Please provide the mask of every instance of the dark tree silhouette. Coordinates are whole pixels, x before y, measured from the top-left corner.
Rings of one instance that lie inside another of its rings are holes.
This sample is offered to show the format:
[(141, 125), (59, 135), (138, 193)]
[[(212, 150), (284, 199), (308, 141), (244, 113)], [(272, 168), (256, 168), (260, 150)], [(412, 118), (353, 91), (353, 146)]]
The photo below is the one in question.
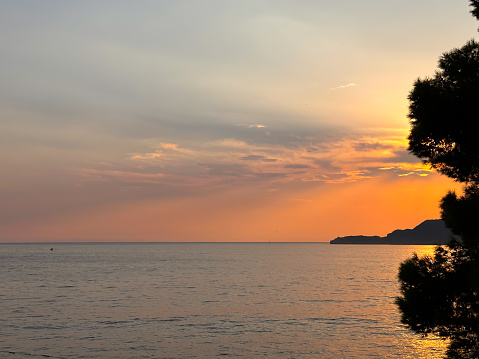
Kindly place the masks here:
[(416, 255), (402, 263), (399, 270), (400, 289), (402, 294), (396, 301), (402, 316), (401, 321), (412, 330), (423, 335), (434, 334), (444, 338), (449, 338), (448, 358), (479, 358), (479, 295), (477, 291), (477, 258), (469, 249), (458, 242), (454, 241), (447, 246), (437, 246), (434, 255), (420, 258)]
[(409, 150), (425, 162), (442, 173), (461, 182), (479, 181), (479, 150), (477, 132), (479, 125), (479, 43), (471, 40), (463, 47), (444, 54), (439, 61), (439, 69), (433, 78), (417, 79), (409, 96), (410, 106), (411, 131), (409, 137)]
[[(448, 245), (436, 247), (434, 255), (420, 258), (416, 255), (401, 264), (398, 275), (401, 295), (396, 301), (401, 313), (401, 321), (410, 329), (423, 335), (434, 334), (450, 340), (447, 353), (447, 358), (479, 358), (479, 84), (479, 44), (472, 39), (464, 46), (443, 54), (439, 61), (439, 69), (432, 78), (417, 79), (409, 96), (411, 129), (409, 137), (409, 151), (443, 174), (465, 184), (463, 194), (459, 196), (453, 192), (447, 193), (441, 200), (441, 217), (445, 223), (460, 240), (452, 240)], [(479, 20), (479, 0), (470, 0), (471, 12)]]
[(471, 12), (479, 21), (479, 0), (470, 0), (470, 5), (474, 8), (471, 11)]
[(440, 206), (441, 210), (441, 216), (448, 228), (450, 228), (453, 233), (461, 237), (463, 245), (472, 250), (479, 252), (479, 222), (478, 218), (479, 212), (479, 187), (475, 184), (470, 184), (465, 186), (463, 195), (458, 197), (455, 192), (450, 191), (442, 198)]

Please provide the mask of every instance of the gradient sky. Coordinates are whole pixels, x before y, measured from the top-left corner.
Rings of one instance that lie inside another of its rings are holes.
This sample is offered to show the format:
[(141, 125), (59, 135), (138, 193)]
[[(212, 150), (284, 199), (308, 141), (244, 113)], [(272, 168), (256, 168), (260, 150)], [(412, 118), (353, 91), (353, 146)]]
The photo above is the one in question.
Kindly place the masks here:
[(406, 151), (408, 130), (407, 97), (415, 78), (433, 75), (440, 55), (476, 36), (478, 24), (470, 14), (467, 0), (264, 0), (52, 1), (2, 0), (0, 10), (0, 242), (41, 241), (324, 241), (350, 234), (384, 235), (397, 228), (411, 228), (426, 219), (439, 217), (438, 202), (448, 189), (458, 187), (454, 182), (427, 169)]

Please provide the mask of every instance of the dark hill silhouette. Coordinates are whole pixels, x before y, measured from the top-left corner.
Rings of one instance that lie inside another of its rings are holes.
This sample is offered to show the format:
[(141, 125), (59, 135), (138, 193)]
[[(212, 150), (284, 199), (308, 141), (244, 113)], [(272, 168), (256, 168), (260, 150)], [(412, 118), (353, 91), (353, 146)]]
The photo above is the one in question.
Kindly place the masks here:
[(427, 220), (412, 229), (396, 230), (384, 237), (376, 236), (362, 236), (364, 235), (337, 237), (329, 242), (332, 244), (393, 244), (416, 245), (438, 245), (445, 244), (451, 240), (452, 234), (441, 219), (434, 220)]

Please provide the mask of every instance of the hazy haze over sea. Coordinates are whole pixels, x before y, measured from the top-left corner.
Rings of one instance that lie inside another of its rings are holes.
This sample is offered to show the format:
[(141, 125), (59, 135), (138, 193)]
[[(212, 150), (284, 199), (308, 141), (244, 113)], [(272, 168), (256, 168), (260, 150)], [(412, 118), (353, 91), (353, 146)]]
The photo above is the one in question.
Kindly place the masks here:
[(432, 252), (432, 246), (384, 246), (348, 245), (336, 246), (323, 243), (226, 243), (164, 244), (32, 244), (0, 245), (0, 333), (0, 357), (11, 358), (167, 358), (212, 358), (216, 357), (271, 358), (441, 358), (445, 347), (444, 341), (418, 338), (401, 326), (394, 299), (398, 294), (396, 275), (399, 263), (415, 252)]

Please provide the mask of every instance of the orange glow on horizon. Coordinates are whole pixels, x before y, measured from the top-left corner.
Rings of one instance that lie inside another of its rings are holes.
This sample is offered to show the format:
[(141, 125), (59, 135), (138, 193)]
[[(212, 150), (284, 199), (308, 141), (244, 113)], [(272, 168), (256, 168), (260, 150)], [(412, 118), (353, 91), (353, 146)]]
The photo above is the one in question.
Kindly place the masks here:
[(6, 233), (20, 233), (23, 240), (82, 241), (291, 241), (328, 241), (338, 236), (361, 234), (368, 235), (384, 235), (395, 229), (412, 228), (424, 220), (439, 218), (438, 200), (455, 185), (446, 178), (437, 175), (424, 178), (418, 177), (405, 177), (400, 180), (388, 181), (383, 178), (373, 178), (352, 183), (334, 184), (288, 194), (277, 191), (258, 193), (249, 193), (239, 189), (213, 195), (180, 200), (160, 201), (151, 200), (106, 207), (92, 211), (39, 221), (6, 229)]

